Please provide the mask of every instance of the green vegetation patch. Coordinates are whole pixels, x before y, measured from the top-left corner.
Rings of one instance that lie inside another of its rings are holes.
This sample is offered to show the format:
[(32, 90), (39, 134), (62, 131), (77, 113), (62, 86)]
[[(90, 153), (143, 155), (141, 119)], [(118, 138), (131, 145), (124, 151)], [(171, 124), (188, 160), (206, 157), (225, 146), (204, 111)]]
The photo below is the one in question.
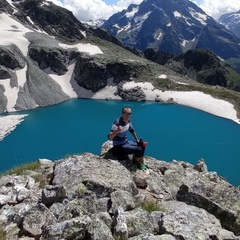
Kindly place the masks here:
[(153, 212), (154, 211), (160, 211), (162, 210), (157, 203), (151, 200), (146, 200), (140, 204), (140, 207), (145, 210), (149, 213)]
[(39, 161), (34, 162), (28, 163), (18, 166), (17, 166), (3, 173), (3, 175), (14, 175), (12, 174), (20, 175), (24, 175), (22, 174), (26, 171), (34, 171), (40, 168), (41, 165)]
[(0, 226), (0, 239), (2, 240), (6, 240), (6, 233), (3, 229), (1, 225)]
[(231, 58), (224, 61), (229, 64), (236, 72), (240, 73), (240, 58)]

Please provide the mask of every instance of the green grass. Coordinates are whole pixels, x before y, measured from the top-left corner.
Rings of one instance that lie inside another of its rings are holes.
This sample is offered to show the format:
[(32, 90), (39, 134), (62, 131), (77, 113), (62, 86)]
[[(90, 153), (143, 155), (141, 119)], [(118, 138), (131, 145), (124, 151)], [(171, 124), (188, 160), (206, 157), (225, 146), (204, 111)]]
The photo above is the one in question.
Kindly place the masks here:
[(3, 173), (3, 175), (11, 175), (15, 174), (18, 175), (22, 175), (25, 171), (30, 170), (30, 171), (34, 171), (40, 168), (41, 165), (39, 161), (35, 161), (37, 162), (33, 162), (20, 165), (13, 168)]
[(6, 240), (6, 232), (3, 230), (1, 224), (0, 227), (0, 239), (2, 240)]
[(153, 212), (154, 211), (161, 211), (161, 209), (154, 201), (148, 200), (146, 200), (140, 204), (140, 207), (145, 210), (149, 213)]
[[(20, 165), (13, 168), (7, 171), (2, 174), (1, 175), (1, 176), (8, 175), (20, 175), (18, 176), (25, 175), (23, 174), (27, 171), (35, 171), (39, 169), (41, 165), (39, 161), (35, 161), (37, 162), (33, 162)], [(37, 174), (32, 176), (32, 178), (37, 182), (39, 182), (39, 187), (42, 188), (50, 183), (48, 182), (47, 178), (44, 175), (40, 174)]]
[(119, 236), (114, 236), (114, 240), (128, 240), (126, 238)]
[(38, 174), (40, 175), (36, 175), (32, 176), (36, 182), (39, 182), (39, 187), (42, 188), (43, 188), (47, 185), (49, 185), (49, 181), (47, 180), (45, 176)]
[(231, 58), (224, 61), (229, 64), (233, 69), (239, 73), (240, 73), (240, 58)]

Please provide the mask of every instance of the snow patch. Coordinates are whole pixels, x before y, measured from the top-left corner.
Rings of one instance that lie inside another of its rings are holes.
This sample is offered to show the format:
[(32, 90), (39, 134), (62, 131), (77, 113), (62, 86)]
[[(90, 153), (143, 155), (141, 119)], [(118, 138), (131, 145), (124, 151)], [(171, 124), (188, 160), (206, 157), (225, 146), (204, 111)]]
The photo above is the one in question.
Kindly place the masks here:
[(0, 140), (1, 142), (4, 138), (5, 137), (13, 131), (17, 126), (18, 125), (22, 122), (27, 115), (28, 114), (24, 114), (20, 115), (14, 115), (4, 116), (0, 116)]
[(79, 43), (74, 45), (70, 45), (59, 43), (58, 45), (63, 48), (66, 49), (73, 48), (77, 48), (79, 52), (85, 52), (89, 54), (89, 55), (102, 54), (103, 54), (103, 53), (99, 47), (91, 44), (90, 43), (86, 44)]

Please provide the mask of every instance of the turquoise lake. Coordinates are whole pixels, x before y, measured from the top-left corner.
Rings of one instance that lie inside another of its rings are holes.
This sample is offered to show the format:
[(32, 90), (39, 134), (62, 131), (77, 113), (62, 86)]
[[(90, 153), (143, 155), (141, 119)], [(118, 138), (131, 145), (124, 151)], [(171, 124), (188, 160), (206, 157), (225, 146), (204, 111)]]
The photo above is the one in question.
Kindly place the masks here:
[(235, 186), (240, 185), (240, 149), (239, 145), (240, 141), (240, 125), (230, 120), (222, 118), (191, 108), (174, 104), (161, 104), (153, 102), (133, 102), (78, 99), (72, 99), (58, 105), (21, 112), (21, 114), (29, 114), (21, 124), (9, 135), (0, 142), (0, 154), (1, 164), (0, 171), (2, 172), (22, 163), (32, 162), (40, 158), (46, 158), (52, 160), (56, 160), (70, 154), (75, 154), (85, 152), (90, 152), (99, 155), (101, 146), (107, 139), (107, 135), (114, 119), (120, 116), (121, 108), (126, 105), (131, 107), (133, 113), (131, 117), (132, 122), (137, 134), (149, 143), (146, 151), (146, 155), (154, 157), (160, 160), (168, 161), (177, 160), (186, 161), (194, 164), (202, 157), (207, 164), (209, 171), (215, 171), (220, 175), (224, 177)]

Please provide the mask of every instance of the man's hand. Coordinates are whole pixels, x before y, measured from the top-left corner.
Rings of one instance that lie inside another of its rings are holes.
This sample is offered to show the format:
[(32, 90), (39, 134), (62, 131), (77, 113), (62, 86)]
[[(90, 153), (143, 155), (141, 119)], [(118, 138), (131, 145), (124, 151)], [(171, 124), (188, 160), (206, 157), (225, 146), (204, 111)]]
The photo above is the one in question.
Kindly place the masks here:
[(144, 141), (143, 141), (141, 137), (137, 142), (138, 146), (144, 147), (149, 143)]
[(117, 132), (120, 133), (122, 131), (123, 127), (122, 126), (118, 126)]

